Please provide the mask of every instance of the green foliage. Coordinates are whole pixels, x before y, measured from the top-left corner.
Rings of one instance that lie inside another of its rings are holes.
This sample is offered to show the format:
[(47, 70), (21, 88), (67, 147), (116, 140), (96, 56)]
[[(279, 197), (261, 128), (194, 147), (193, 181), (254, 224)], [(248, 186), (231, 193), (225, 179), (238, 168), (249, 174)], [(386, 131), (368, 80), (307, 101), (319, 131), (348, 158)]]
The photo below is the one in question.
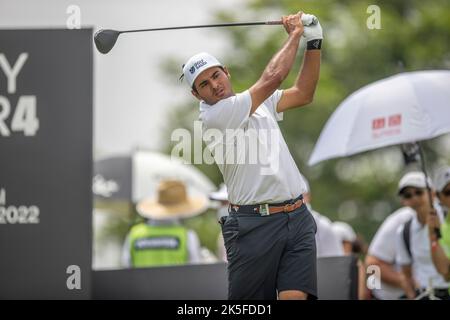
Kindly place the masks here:
[[(308, 107), (290, 111), (288, 116), (280, 125), (287, 143), (301, 172), (309, 179), (313, 193), (313, 208), (333, 219), (347, 220), (369, 241), (383, 218), (400, 206), (396, 193), (396, 185), (404, 170), (399, 149), (394, 147), (342, 159), (330, 160), (313, 167), (306, 164), (315, 143), (326, 121), (342, 100), (358, 88), (399, 72), (429, 69), (450, 69), (450, 0), (417, 1), (413, 0), (358, 1), (354, 0), (338, 1), (254, 0), (247, 3), (247, 10), (218, 12), (217, 20), (228, 21), (248, 20), (249, 13), (255, 20), (274, 19), (279, 13), (290, 14), (300, 10), (317, 15), (324, 30), (321, 75), (314, 102)], [(248, 88), (258, 79), (267, 63), (287, 38), (282, 27), (255, 27), (222, 29), (224, 41), (230, 42), (230, 50), (219, 58), (230, 68), (235, 93)], [(186, 128), (192, 131), (192, 122), (198, 118), (198, 103), (193, 99), (178, 108), (171, 118), (166, 141), (170, 141), (170, 133), (175, 128)], [(442, 152), (443, 140), (436, 139), (425, 144), (426, 153), (430, 164), (440, 161), (449, 162), (448, 154)], [(377, 4), (381, 10), (381, 29), (368, 29), (366, 23), (371, 13), (367, 13), (368, 5)], [(218, 185), (222, 178), (215, 165), (199, 165), (200, 169), (204, 172)], [(290, 86), (294, 81), (301, 64), (300, 58), (283, 86)], [(170, 152), (174, 145), (167, 145), (166, 151)]]

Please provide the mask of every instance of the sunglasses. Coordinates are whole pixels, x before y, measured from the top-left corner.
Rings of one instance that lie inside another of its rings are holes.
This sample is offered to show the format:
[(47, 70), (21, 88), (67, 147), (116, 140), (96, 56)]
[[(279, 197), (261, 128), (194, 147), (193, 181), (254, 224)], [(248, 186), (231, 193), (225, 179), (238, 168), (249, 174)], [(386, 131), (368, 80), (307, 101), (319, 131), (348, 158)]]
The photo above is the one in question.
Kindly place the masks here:
[(419, 197), (423, 195), (424, 193), (424, 191), (419, 189), (412, 192), (404, 192), (400, 195), (405, 199), (410, 199), (414, 197), (415, 196)]

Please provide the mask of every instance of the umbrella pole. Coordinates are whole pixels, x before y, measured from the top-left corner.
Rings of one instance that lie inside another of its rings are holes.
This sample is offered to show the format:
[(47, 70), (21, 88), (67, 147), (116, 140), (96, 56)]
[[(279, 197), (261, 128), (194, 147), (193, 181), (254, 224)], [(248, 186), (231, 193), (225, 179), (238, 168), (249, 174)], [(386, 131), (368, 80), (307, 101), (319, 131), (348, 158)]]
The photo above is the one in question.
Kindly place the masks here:
[[(428, 181), (428, 175), (426, 169), (424, 152), (423, 151), (421, 144), (418, 142), (417, 144), (419, 148), (419, 149), (421, 168), (425, 176), (426, 187), (430, 205), (433, 213), (434, 211), (434, 206), (432, 197), (431, 192), (431, 188)], [(435, 228), (434, 231), (437, 238), (440, 239), (441, 237), (441, 233), (439, 228)]]

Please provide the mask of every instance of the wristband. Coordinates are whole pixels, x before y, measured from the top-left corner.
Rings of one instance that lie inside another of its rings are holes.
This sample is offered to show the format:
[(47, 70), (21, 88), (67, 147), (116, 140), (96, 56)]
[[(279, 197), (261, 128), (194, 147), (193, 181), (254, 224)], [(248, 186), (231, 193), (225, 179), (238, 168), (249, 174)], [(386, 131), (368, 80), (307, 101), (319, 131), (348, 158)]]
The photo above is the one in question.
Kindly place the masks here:
[(320, 50), (321, 48), (322, 43), (322, 39), (315, 39), (307, 42), (307, 50)]

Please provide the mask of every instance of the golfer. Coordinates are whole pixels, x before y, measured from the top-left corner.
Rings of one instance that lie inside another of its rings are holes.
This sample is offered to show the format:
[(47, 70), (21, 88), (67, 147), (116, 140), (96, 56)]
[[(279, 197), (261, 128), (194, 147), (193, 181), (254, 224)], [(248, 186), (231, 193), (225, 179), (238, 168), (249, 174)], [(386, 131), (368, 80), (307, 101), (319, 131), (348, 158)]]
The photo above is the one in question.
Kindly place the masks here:
[[(247, 90), (236, 94), (232, 89), (230, 72), (214, 57), (206, 53), (200, 53), (190, 58), (183, 67), (183, 75), (192, 90), (192, 94), (200, 100), (200, 119), (203, 124), (203, 130), (213, 129), (224, 137), (211, 142), (203, 136), (222, 174), (229, 193), (229, 216), (221, 218), (222, 232), (227, 253), (229, 286), (228, 291), (229, 299), (302, 299), (317, 297), (315, 223), (303, 200), (302, 194), (306, 191), (305, 184), (276, 123), (284, 118), (282, 112), (311, 103), (319, 76), (322, 34), (318, 19), (314, 25), (304, 27), (302, 22), (316, 17), (309, 15), (303, 17), (301, 13), (281, 17), (288, 36), (287, 40), (270, 61), (258, 81)], [(278, 89), (289, 73), (295, 61), (302, 35), (307, 42), (302, 68), (293, 86), (285, 90)]]

